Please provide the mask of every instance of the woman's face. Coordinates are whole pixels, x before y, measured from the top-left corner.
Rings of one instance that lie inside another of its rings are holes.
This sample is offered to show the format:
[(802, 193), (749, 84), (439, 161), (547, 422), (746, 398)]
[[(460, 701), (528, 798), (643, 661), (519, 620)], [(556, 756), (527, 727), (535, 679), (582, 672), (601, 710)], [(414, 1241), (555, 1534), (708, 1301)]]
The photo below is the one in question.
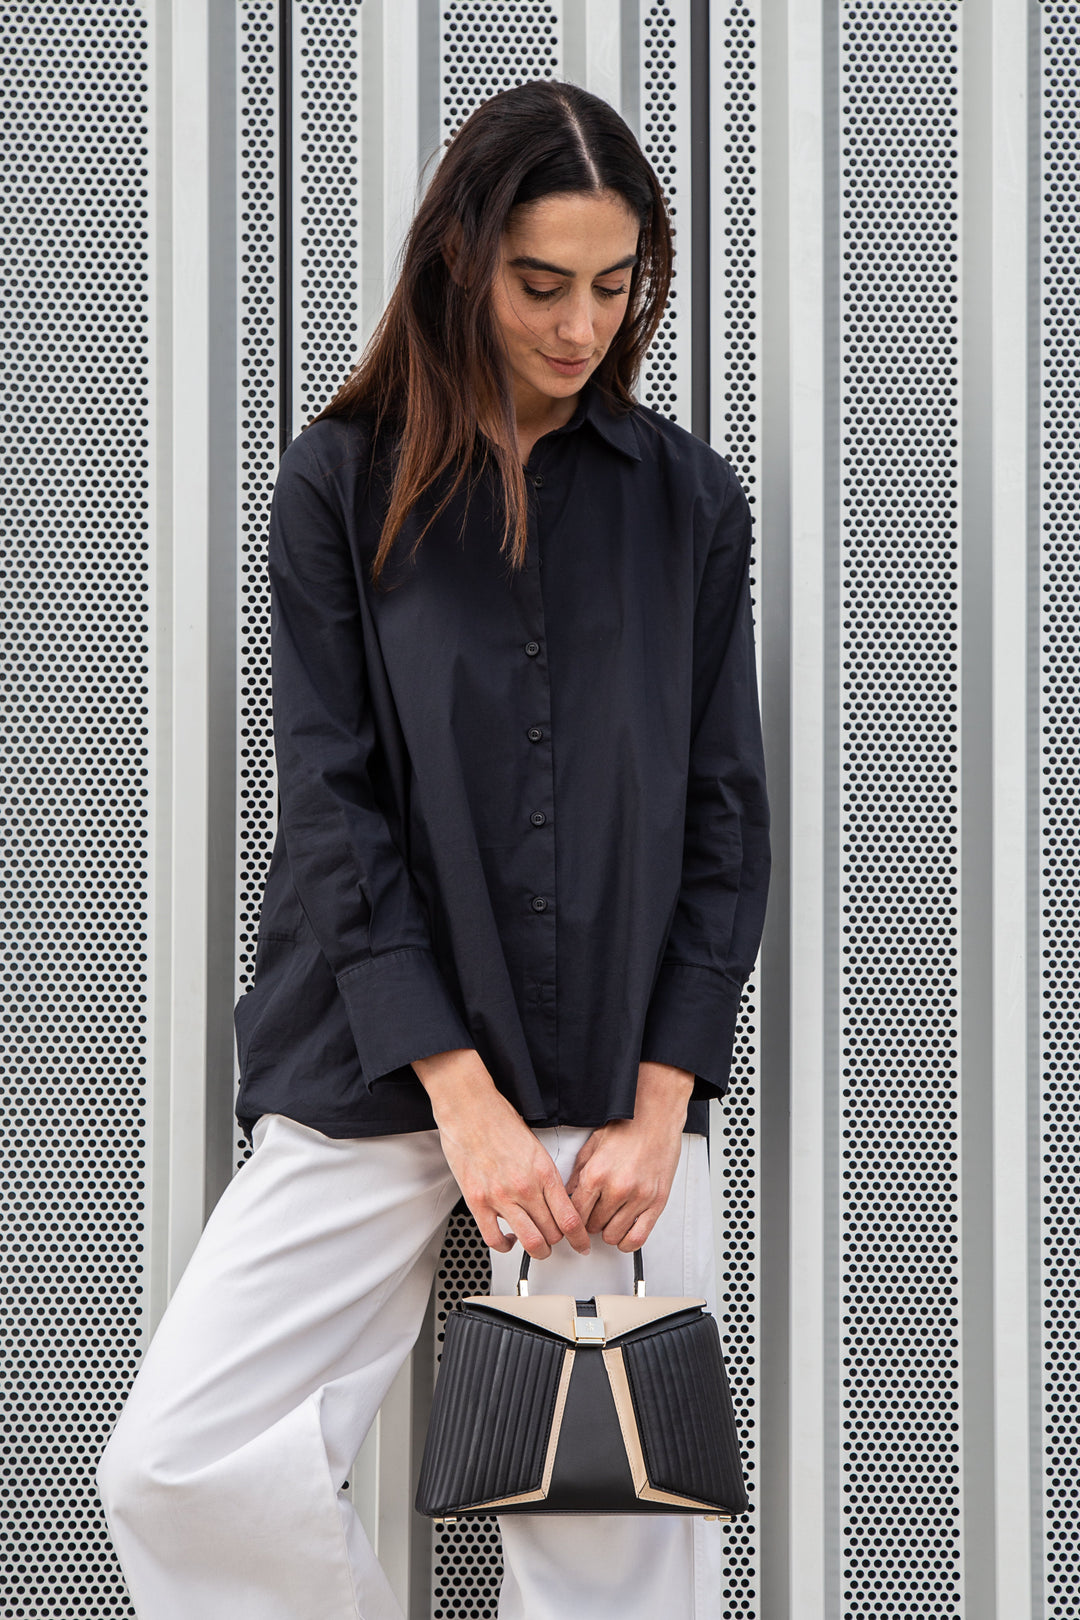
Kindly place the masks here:
[(639, 234), (638, 218), (619, 194), (556, 193), (516, 209), (502, 238), (501, 257), (492, 288), (492, 310), (508, 356), (514, 399), (519, 415), (545, 411), (551, 402), (575, 395), (602, 360), (625, 315)]

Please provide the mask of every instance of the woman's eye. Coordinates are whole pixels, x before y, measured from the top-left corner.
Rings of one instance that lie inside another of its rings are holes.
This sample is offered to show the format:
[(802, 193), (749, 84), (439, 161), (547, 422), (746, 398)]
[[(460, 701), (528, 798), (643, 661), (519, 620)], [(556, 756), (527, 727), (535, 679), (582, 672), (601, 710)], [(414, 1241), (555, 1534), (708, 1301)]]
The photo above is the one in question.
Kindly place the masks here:
[[(552, 299), (562, 290), (558, 287), (547, 289), (538, 289), (526, 283), (522, 283), (523, 289), (530, 298), (539, 301), (544, 301)], [(597, 286), (594, 291), (603, 298), (613, 298), (624, 295), (628, 290), (625, 284), (616, 288)]]

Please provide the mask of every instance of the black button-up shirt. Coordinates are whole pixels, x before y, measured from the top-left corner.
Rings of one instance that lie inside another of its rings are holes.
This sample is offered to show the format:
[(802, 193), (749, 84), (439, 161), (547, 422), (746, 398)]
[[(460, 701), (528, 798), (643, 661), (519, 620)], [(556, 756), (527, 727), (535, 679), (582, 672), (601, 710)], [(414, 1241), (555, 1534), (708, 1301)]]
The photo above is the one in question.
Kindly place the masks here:
[(366, 426), (334, 417), (313, 423), (283, 453), (273, 496), (269, 540), (274, 731), (280, 815), (261, 911), (253, 984), (234, 1009), (241, 1078), (237, 1116), (247, 1132), (262, 1112), (281, 1112), (337, 1138), (432, 1128), (431, 1108), (410, 1061), (452, 1048), (476, 1047), (498, 1086), (530, 1124), (595, 1126), (633, 1113), (638, 1062), (655, 1059), (696, 1073), (686, 1129), (707, 1133), (708, 1100), (726, 1090), (741, 990), (759, 949), (769, 875), (768, 823), (749, 593), (750, 508), (730, 465), (711, 448), (648, 408), (616, 418), (587, 383), (567, 424), (537, 440), (527, 467), (530, 506), (527, 567), (515, 574), (499, 548), (502, 526), (490, 483), (477, 482), (464, 526), (462, 489), (408, 557), (411, 544), (445, 484), (399, 539), (380, 590), (368, 578), (386, 505), (384, 464), (373, 460)]

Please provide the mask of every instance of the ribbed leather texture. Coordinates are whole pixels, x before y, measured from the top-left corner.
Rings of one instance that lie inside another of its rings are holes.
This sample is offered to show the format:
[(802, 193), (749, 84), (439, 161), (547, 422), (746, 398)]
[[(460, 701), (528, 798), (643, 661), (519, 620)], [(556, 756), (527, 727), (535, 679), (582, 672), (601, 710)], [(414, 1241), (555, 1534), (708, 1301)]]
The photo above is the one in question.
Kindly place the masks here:
[(433, 1516), (540, 1487), (565, 1345), (556, 1340), (454, 1309), (449, 1314), (446, 1326), (442, 1367), (437, 1381), (416, 1500), (417, 1511)]
[(648, 1332), (622, 1341), (626, 1371), (638, 1424), (649, 1482), (653, 1487), (696, 1498), (738, 1514), (748, 1509), (732, 1407), (716, 1322), (710, 1315), (676, 1329)]

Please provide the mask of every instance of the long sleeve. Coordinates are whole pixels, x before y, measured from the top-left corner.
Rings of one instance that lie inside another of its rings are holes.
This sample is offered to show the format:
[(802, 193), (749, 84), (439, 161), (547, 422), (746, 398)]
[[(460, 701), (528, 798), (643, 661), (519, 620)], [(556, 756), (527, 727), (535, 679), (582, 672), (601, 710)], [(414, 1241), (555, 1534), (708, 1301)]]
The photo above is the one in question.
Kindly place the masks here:
[(368, 767), (376, 737), (366, 691), (366, 671), (358, 587), (335, 488), (306, 433), (295, 439), (282, 456), (272, 502), (268, 552), (271, 610), (273, 721), (282, 831), (295, 892), (343, 997), (365, 1085), (421, 1056), (474, 1044), (435, 960), (423, 905), (373, 792)]
[(724, 1095), (728, 1082), (742, 988), (754, 965), (762, 934), (770, 871), (769, 819), (757, 686), (749, 579), (751, 512), (740, 483), (731, 475), (701, 583), (695, 612), (693, 660), (693, 709), (681, 886), (670, 931), (648, 1008), (641, 1052), (642, 1060), (667, 1063), (693, 1072), (698, 1079), (695, 1096)]

